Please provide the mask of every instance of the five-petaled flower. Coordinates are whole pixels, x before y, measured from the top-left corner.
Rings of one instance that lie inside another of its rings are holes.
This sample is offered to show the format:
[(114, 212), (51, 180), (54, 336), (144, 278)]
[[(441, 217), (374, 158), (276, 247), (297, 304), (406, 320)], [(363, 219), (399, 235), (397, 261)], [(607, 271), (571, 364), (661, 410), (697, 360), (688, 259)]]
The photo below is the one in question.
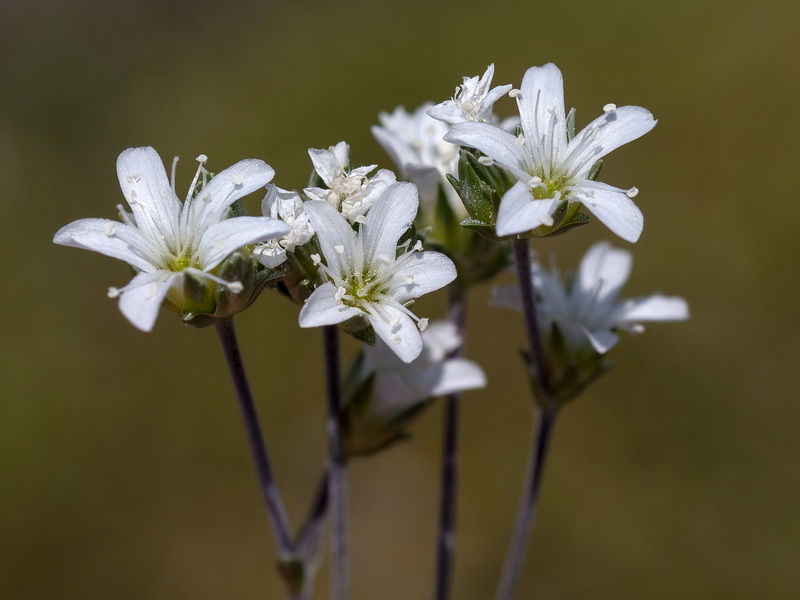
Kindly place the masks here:
[(419, 204), (416, 186), (409, 183), (393, 183), (375, 201), (357, 231), (328, 202), (312, 201), (306, 203), (305, 209), (317, 234), (324, 261), (316, 254), (315, 259), (327, 281), (315, 289), (300, 312), (299, 323), (302, 328), (337, 324), (356, 318), (366, 318), (378, 336), (406, 363), (415, 359), (422, 351), (422, 342), (415, 320), (424, 329), (428, 319), (418, 319), (406, 305), (414, 299), (443, 287), (455, 279), (457, 270), (451, 260), (441, 253), (422, 250), (419, 242), (409, 249), (407, 245), (398, 247), (399, 239), (413, 223)]
[[(681, 321), (689, 318), (688, 306), (684, 298), (656, 295), (620, 301), (619, 294), (630, 273), (632, 262), (631, 252), (600, 242), (593, 245), (584, 256), (577, 273), (564, 283), (554, 265), (550, 273), (534, 263), (533, 276), (537, 297), (537, 312), (540, 316), (545, 331), (549, 331), (555, 322), (572, 352), (590, 349), (603, 355), (618, 342), (617, 331), (624, 330), (634, 334), (645, 330), (641, 323), (651, 321)], [(492, 304), (522, 311), (522, 303), (518, 285), (494, 289)]]
[(636, 188), (625, 190), (595, 181), (590, 177), (595, 163), (613, 150), (645, 134), (655, 126), (656, 122), (651, 113), (642, 107), (606, 105), (603, 114), (569, 140), (564, 104), (563, 81), (560, 70), (554, 64), (532, 67), (525, 74), (517, 99), (520, 115), (522, 132), (518, 137), (490, 124), (465, 122), (454, 126), (445, 137), (446, 141), (477, 149), (519, 179), (502, 197), (497, 216), (496, 231), (501, 236), (523, 233), (543, 225), (553, 225), (552, 214), (561, 201), (580, 202), (615, 234), (630, 242), (637, 241), (643, 227), (643, 215), (631, 199), (637, 194)]
[(493, 109), (493, 104), (512, 89), (512, 85), (503, 85), (490, 89), (494, 72), (494, 64), (490, 64), (482, 77), (464, 77), (461, 85), (457, 86), (454, 96), (450, 99), (429, 108), (426, 113), (433, 118), (447, 123), (454, 124), (465, 122), (486, 122), (490, 123), (494, 122)]
[(57, 232), (53, 241), (58, 244), (87, 249), (125, 261), (138, 272), (130, 283), (121, 289), (109, 288), (109, 297), (119, 297), (120, 309), (133, 325), (146, 332), (152, 329), (162, 302), (167, 299), (180, 309), (185, 301), (183, 284), (186, 275), (207, 283), (223, 286), (233, 294), (243, 291), (241, 282), (221, 280), (214, 271), (235, 251), (247, 245), (285, 235), (289, 229), (283, 222), (264, 217), (229, 217), (229, 208), (236, 200), (266, 185), (274, 175), (273, 169), (261, 160), (251, 159), (241, 161), (206, 182), (205, 156), (198, 157), (200, 165), (183, 204), (179, 201), (159, 156), (152, 147), (123, 150), (116, 162), (119, 182), (131, 213), (118, 206), (122, 223), (113, 220), (92, 218), (75, 221)]

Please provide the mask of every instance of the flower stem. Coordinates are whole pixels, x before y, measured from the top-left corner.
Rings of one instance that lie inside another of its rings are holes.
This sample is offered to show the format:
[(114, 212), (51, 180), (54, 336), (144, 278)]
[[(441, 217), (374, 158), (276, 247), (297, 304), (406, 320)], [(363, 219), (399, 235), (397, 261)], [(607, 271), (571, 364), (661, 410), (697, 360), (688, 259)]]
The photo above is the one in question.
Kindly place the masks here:
[(265, 443), (259, 424), (257, 412), (246, 376), (232, 318), (217, 320), (215, 327), (224, 351), (230, 373), (237, 395), (253, 460), (255, 465), (266, 507), (267, 513), (281, 560), (288, 560), (294, 553), (290, 530), (282, 498), (275, 481)]
[(528, 239), (518, 239), (513, 242), (514, 252), (522, 303), (526, 333), (530, 357), (534, 371), (537, 387), (546, 395), (550, 392), (549, 379), (544, 356), (541, 333), (538, 323), (534, 298), (535, 294), (531, 270), (531, 263)]
[[(439, 515), (439, 526), (437, 542), (437, 564), (435, 584), (435, 600), (447, 600), (450, 596), (452, 585), (454, 558), (456, 543), (456, 533), (455, 529), (458, 474), (458, 434), (460, 394), (453, 393), (446, 396), (445, 401), (443, 429), (443, 448), (441, 478), (441, 491)], [(466, 314), (466, 289), (454, 283), (450, 288), (448, 312), (448, 320), (454, 324), (462, 343), (451, 354), (451, 358), (463, 355)]]
[(523, 492), (518, 509), (514, 529), (495, 598), (499, 600), (512, 600), (519, 580), (535, 518), (541, 479), (558, 409), (540, 409), (538, 417), (537, 433), (531, 440), (531, 450)]
[(295, 539), (295, 546), (303, 565), (303, 579), (301, 592), (298, 600), (307, 600), (311, 598), (316, 570), (316, 555), (322, 535), (328, 510), (329, 494), (329, 480), (328, 471), (324, 470), (322, 474), (309, 512)]
[(329, 444), (329, 460), (328, 477), (332, 532), (331, 537), (331, 599), (336, 600), (346, 600), (348, 593), (347, 489), (346, 466), (341, 428), (341, 415), (342, 411), (338, 330), (335, 325), (323, 326), (326, 371), (327, 379), (328, 414), (326, 425)]
[(537, 401), (540, 406), (536, 431), (531, 440), (531, 449), (522, 496), (520, 501), (510, 544), (508, 549), (496, 595), (496, 600), (512, 600), (515, 592), (524, 561), (535, 518), (541, 479), (556, 417), (558, 412), (557, 404), (550, 398), (550, 382), (543, 350), (541, 334), (537, 320), (535, 301), (535, 293), (531, 271), (531, 264), (528, 241), (517, 239), (513, 244), (520, 288), (530, 360), (532, 367), (532, 381)]

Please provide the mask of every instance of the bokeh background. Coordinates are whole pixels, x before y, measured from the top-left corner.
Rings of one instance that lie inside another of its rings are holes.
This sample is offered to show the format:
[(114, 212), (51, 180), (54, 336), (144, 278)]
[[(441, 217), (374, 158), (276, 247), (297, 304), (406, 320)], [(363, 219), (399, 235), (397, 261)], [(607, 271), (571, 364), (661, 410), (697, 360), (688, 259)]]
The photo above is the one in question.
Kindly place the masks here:
[[(233, 395), (213, 330), (188, 329), (166, 311), (150, 335), (127, 324), (104, 290), (129, 280), (126, 265), (106, 257), (50, 244), (57, 228), (82, 216), (113, 217), (120, 195), (114, 167), (117, 154), (128, 146), (154, 145), (166, 160), (180, 154), (179, 189), (189, 184), (194, 156), (207, 153), (212, 171), (253, 156), (274, 165), (279, 186), (302, 188), (311, 167), (305, 150), (348, 140), (357, 164), (392, 165), (368, 132), (379, 111), (448, 98), (462, 75), (477, 75), (494, 61), (497, 83), (519, 83), (526, 67), (554, 60), (564, 71), (568, 106), (577, 106), (580, 127), (610, 102), (646, 106), (661, 120), (654, 132), (613, 154), (604, 167), (605, 182), (637, 187), (646, 221), (627, 294), (661, 291), (687, 297), (693, 318), (685, 324), (651, 326), (645, 335), (624, 338), (611, 354), (618, 368), (565, 410), (558, 424), (520, 598), (786, 599), (800, 596), (800, 387), (798, 383), (798, 203), (800, 4), (786, 0), (635, 2), (432, 2), (376, 3), (364, 1), (216, 2), (1, 0), (0, 5), (0, 187), (3, 309), (0, 369), (0, 597), (10, 600), (280, 598), (283, 591)], [(533, 411), (516, 350), (524, 344), (518, 315), (486, 306), (488, 286), (473, 291), (469, 321), (469, 355), (485, 366), (492, 387), (464, 398), (459, 539), (454, 600), (483, 600), (491, 597), (503, 558), (520, 487)], [(441, 416), (437, 405), (417, 424), (413, 441), (352, 465), (352, 598), (388, 600), (431, 597)], [(236, 321), (275, 465), (294, 525), (302, 518), (324, 460), (321, 334), (296, 327), (296, 308), (276, 295), (266, 295)], [(539, 246), (556, 252), (563, 269), (575, 264), (592, 241), (612, 237), (599, 223)], [(442, 315), (443, 298), (421, 304), (426, 316)], [(327, 597), (324, 568), (316, 597)]]

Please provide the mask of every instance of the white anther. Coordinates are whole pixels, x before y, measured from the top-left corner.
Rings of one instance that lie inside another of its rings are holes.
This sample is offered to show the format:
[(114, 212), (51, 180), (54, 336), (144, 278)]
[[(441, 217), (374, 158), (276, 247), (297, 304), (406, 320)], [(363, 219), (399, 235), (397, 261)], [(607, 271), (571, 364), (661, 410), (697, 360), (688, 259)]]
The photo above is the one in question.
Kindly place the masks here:
[(396, 345), (400, 344), (401, 340), (400, 336), (399, 335), (395, 335), (394, 337), (393, 335), (390, 339), (391, 342)]
[(552, 216), (547, 215), (549, 216), (543, 216), (540, 218), (542, 225), (549, 227), (553, 225), (554, 221), (552, 217)]
[(114, 287), (109, 287), (107, 292), (107, 296), (110, 298), (116, 298), (120, 295), (120, 291), (118, 288)]
[(604, 113), (608, 113), (616, 110), (617, 106), (616, 105), (612, 103), (607, 103), (609, 104), (604, 105), (603, 109)]
[(531, 187), (535, 187), (543, 182), (541, 178), (537, 176), (532, 176), (528, 181), (528, 185)]
[(379, 261), (386, 265), (390, 264), (392, 262), (390, 258), (384, 254), (380, 254), (376, 257), (378, 261)]
[(243, 284), (240, 282), (237, 281), (233, 282), (229, 282), (227, 286), (230, 291), (235, 294), (238, 294), (242, 292), (244, 288)]
[(318, 254), (312, 254), (310, 258), (315, 266), (319, 266), (321, 263), (321, 256)]
[(239, 172), (235, 172), (231, 175), (231, 179), (234, 185), (238, 186), (243, 184), (243, 178), (241, 173)]
[(422, 251), (423, 247), (421, 240), (417, 240), (413, 248), (414, 251)]
[(203, 164), (208, 161), (208, 157), (204, 154), (200, 154), (195, 160), (201, 164)]
[(520, 96), (521, 94), (521, 90), (517, 89), (512, 89), (508, 92), (508, 96), (512, 98), (516, 98)]
[(632, 199), (638, 195), (639, 191), (637, 187), (633, 187), (628, 190), (625, 193), (627, 197)]
[(111, 237), (115, 235), (116, 231), (116, 224), (110, 222), (105, 225), (105, 231), (104, 229), (105, 234), (107, 237)]
[(136, 174), (129, 174), (127, 175), (126, 176), (126, 180), (130, 183), (135, 183), (139, 181), (140, 177), (140, 175)]
[(357, 223), (363, 224), (366, 223), (366, 217), (363, 215), (359, 215), (355, 217), (354, 221)]
[(208, 204), (210, 203), (212, 199), (211, 195), (206, 193), (201, 196), (201, 200), (206, 204)]
[(337, 253), (341, 255), (344, 254), (345, 250), (344, 246), (342, 245), (335, 245), (334, 248)]
[(342, 299), (347, 293), (346, 289), (344, 287), (340, 286), (337, 290), (335, 296), (336, 301), (341, 301)]
[(399, 315), (397, 315), (389, 321), (389, 324), (391, 328), (395, 327), (400, 323), (401, 319)]
[(405, 283), (410, 285), (414, 283), (414, 279), (413, 275), (409, 274), (405, 279)]
[(419, 331), (425, 331), (427, 328), (429, 323), (429, 319), (427, 318), (420, 318), (417, 324)]
[(521, 146), (525, 145), (525, 138), (524, 134), (521, 133), (516, 139), (515, 141), (516, 145)]
[(482, 156), (478, 158), (478, 162), (483, 165), (486, 166), (493, 166), (494, 162), (494, 160), (490, 157), (486, 156)]

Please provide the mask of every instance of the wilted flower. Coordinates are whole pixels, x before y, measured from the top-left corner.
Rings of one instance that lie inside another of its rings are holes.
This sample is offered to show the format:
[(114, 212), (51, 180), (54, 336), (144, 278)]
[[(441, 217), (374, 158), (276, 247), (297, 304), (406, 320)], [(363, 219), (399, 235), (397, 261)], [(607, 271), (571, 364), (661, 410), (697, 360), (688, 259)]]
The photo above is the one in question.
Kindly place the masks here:
[(417, 187), (408, 183), (396, 183), (389, 186), (373, 204), (357, 234), (335, 208), (326, 202), (310, 201), (305, 206), (318, 237), (319, 243), (325, 262), (318, 255), (314, 258), (328, 281), (316, 288), (300, 312), (299, 323), (302, 328), (337, 324), (354, 319), (366, 319), (378, 336), (406, 363), (418, 356), (422, 349), (422, 343), (415, 320), (423, 330), (428, 319), (418, 319), (406, 305), (412, 300), (446, 285), (455, 279), (456, 271), (452, 261), (441, 253), (421, 250), (420, 241), (409, 251), (408, 246), (397, 248), (400, 237), (411, 226), (418, 209)]
[(308, 242), (314, 236), (314, 230), (307, 215), (304, 210), (304, 203), (296, 192), (282, 189), (271, 183), (267, 188), (267, 193), (262, 202), (262, 211), (263, 215), (282, 221), (291, 228), (286, 234), (278, 239), (273, 239), (259, 245), (254, 249), (253, 254), (263, 265), (269, 268), (274, 268), (286, 261), (286, 252), (294, 252), (297, 246), (301, 246)]
[(377, 164), (350, 169), (349, 146), (343, 141), (327, 150), (309, 149), (309, 154), (316, 172), (328, 188), (312, 187), (304, 189), (305, 194), (312, 200), (320, 200), (329, 202), (351, 223), (355, 223), (357, 219), (365, 214), (375, 200), (388, 185), (396, 181), (395, 175), (389, 170), (381, 169), (372, 178), (367, 176), (377, 167)]
[[(161, 159), (152, 147), (126, 149), (120, 154), (117, 163), (119, 181), (131, 213), (118, 206), (122, 223), (106, 219), (81, 219), (61, 228), (54, 237), (54, 243), (87, 249), (125, 261), (138, 272), (132, 281), (121, 289), (109, 288), (109, 297), (120, 297), (119, 308), (134, 326), (144, 331), (152, 330), (160, 306), (165, 299), (179, 310), (194, 310), (197, 296), (212, 296), (197, 290), (198, 286), (221, 286), (231, 294), (249, 293), (239, 281), (226, 281), (217, 275), (218, 267), (231, 255), (244, 246), (284, 235), (290, 229), (279, 221), (269, 218), (244, 216), (229, 218), (229, 208), (236, 200), (264, 186), (274, 175), (274, 170), (261, 160), (251, 159), (240, 161), (207, 181), (208, 172), (202, 167), (207, 159), (203, 154), (198, 159), (200, 165), (183, 204), (177, 199), (173, 181), (171, 187)], [(205, 307), (212, 313), (216, 307), (216, 303)]]
[(565, 114), (562, 74), (554, 64), (548, 64), (542, 67), (532, 67), (526, 72), (517, 98), (521, 120), (522, 134), (515, 136), (488, 123), (462, 123), (454, 126), (445, 139), (452, 143), (475, 148), (519, 179), (502, 197), (497, 215), (496, 232), (501, 236), (526, 232), (541, 226), (553, 226), (553, 213), (561, 201), (580, 202), (613, 232), (628, 241), (635, 242), (643, 229), (643, 215), (631, 199), (637, 194), (636, 188), (625, 190), (595, 181), (593, 169), (598, 160), (615, 149), (645, 134), (657, 124), (650, 112), (642, 107), (605, 105), (604, 113), (571, 139)]

